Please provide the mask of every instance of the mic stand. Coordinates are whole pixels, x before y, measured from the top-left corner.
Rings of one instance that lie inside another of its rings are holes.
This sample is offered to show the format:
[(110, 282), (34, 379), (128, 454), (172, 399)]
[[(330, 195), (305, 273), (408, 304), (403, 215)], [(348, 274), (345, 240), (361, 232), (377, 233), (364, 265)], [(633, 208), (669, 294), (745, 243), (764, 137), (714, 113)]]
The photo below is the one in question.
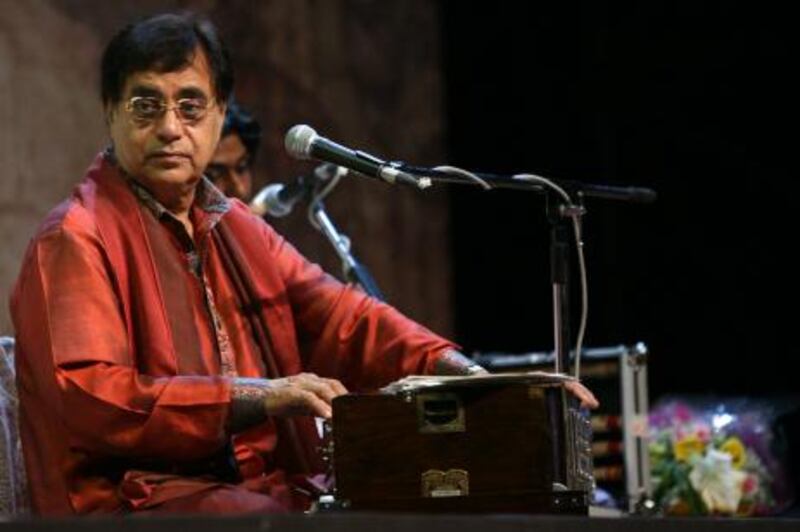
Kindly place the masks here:
[[(546, 206), (547, 218), (550, 225), (550, 262), (552, 291), (555, 371), (561, 373), (569, 373), (570, 359), (569, 355), (571, 339), (569, 294), (570, 270), (569, 266), (570, 248), (570, 240), (573, 230), (570, 223), (572, 219), (570, 209), (575, 210), (581, 216), (586, 213), (584, 207), (579, 203), (572, 206), (565, 205), (561, 197), (551, 192), (546, 192)], [(582, 194), (578, 194), (574, 196), (582, 199)]]
[[(486, 189), (500, 188), (524, 189), (544, 193), (547, 201), (547, 217), (551, 227), (551, 246), (550, 250), (553, 309), (554, 344), (556, 364), (555, 371), (569, 374), (570, 359), (568, 346), (570, 342), (569, 311), (569, 239), (571, 232), (575, 234), (582, 279), (582, 314), (576, 349), (576, 361), (579, 360), (583, 340), (587, 302), (585, 273), (579, 217), (585, 214), (583, 200), (585, 196), (627, 202), (650, 203), (656, 200), (657, 194), (653, 189), (637, 187), (618, 187), (544, 178), (531, 174), (502, 175), (473, 172), (451, 166), (440, 166), (433, 168), (416, 167), (399, 163), (400, 168), (419, 177), (424, 176), (431, 182), (479, 185)], [(570, 229), (568, 221), (573, 221), (575, 227)], [(569, 198), (576, 198), (574, 204)]]
[(342, 262), (343, 275), (348, 281), (356, 283), (369, 295), (381, 301), (385, 300), (375, 281), (364, 265), (357, 261), (350, 251), (350, 240), (339, 232), (327, 214), (321, 201), (316, 201), (311, 208), (311, 215), (317, 223), (317, 227), (331, 243)]

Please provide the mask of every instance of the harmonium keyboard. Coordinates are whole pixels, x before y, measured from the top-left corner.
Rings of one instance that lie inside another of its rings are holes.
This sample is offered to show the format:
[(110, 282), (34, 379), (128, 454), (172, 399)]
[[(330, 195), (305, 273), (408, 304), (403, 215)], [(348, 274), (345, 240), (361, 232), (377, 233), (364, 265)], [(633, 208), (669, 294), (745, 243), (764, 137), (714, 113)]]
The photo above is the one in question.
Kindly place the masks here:
[(463, 377), (410, 377), (396, 382), (375, 394), (351, 394), (335, 398), (326, 449), (335, 477), (335, 493), (322, 501), (324, 507), (374, 511), (453, 512), (461, 513), (494, 512), (570, 514), (586, 515), (592, 486), (591, 427), (587, 416), (563, 385), (570, 377), (544, 372), (530, 372), (522, 374), (486, 375)]

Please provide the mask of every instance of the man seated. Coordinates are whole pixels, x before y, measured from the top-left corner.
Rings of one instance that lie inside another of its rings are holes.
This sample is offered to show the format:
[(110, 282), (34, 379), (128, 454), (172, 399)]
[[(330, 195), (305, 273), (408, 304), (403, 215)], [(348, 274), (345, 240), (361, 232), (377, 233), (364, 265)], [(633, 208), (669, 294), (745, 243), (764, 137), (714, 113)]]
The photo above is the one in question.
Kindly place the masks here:
[[(350, 286), (342, 285), (305, 259), (241, 202), (229, 200), (202, 175), (218, 142), (233, 81), (228, 55), (211, 24), (188, 15), (159, 15), (126, 27), (111, 40), (102, 56), (102, 100), (112, 145), (97, 156), (71, 197), (48, 214), (28, 248), (11, 302), (16, 333), (21, 432), (33, 508), (39, 514), (147, 511), (182, 512), (275, 512), (305, 509), (315, 488), (314, 475), (324, 471), (317, 452), (318, 440), (312, 416), (330, 418), (332, 399), (351, 390), (374, 389), (407, 374), (432, 373), (456, 374), (483, 371), (457, 352), (453, 344)], [(595, 402), (588, 390), (575, 384), (573, 390), (587, 405)]]

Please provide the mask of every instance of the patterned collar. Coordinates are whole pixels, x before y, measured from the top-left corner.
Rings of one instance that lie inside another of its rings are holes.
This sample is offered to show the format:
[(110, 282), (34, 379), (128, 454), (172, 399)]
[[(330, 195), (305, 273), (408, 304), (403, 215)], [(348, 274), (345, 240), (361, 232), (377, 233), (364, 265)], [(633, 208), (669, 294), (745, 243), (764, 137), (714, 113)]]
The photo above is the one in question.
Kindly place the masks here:
[[(230, 200), (204, 175), (198, 183), (195, 194), (194, 206), (209, 214), (210, 218), (208, 230), (217, 223), (223, 214), (227, 213), (231, 207)], [(104, 156), (107, 161), (119, 170), (129, 186), (140, 202), (153, 212), (157, 219), (161, 219), (165, 216), (175, 219), (174, 215), (155, 198), (150, 191), (126, 172), (118, 163), (112, 146), (108, 146), (104, 152)]]

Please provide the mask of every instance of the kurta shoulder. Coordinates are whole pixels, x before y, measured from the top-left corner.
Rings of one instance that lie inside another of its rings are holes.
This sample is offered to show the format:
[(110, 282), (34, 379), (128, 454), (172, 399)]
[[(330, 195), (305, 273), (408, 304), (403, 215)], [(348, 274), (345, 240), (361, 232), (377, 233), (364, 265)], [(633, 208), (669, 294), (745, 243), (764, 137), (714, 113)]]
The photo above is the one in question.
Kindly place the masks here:
[(70, 235), (92, 239), (99, 239), (99, 232), (95, 215), (78, 199), (73, 197), (64, 201), (49, 212), (36, 231), (33, 240), (50, 239), (59, 234)]
[(108, 277), (107, 264), (108, 260), (106, 247), (103, 243), (95, 217), (89, 209), (74, 198), (69, 198), (51, 210), (39, 226), (30, 241), (22, 262), (17, 282), (18, 288), (24, 285), (24, 281), (32, 275), (56, 279), (64, 275), (64, 268), (82, 264), (86, 274), (90, 272), (98, 273), (103, 277)]

